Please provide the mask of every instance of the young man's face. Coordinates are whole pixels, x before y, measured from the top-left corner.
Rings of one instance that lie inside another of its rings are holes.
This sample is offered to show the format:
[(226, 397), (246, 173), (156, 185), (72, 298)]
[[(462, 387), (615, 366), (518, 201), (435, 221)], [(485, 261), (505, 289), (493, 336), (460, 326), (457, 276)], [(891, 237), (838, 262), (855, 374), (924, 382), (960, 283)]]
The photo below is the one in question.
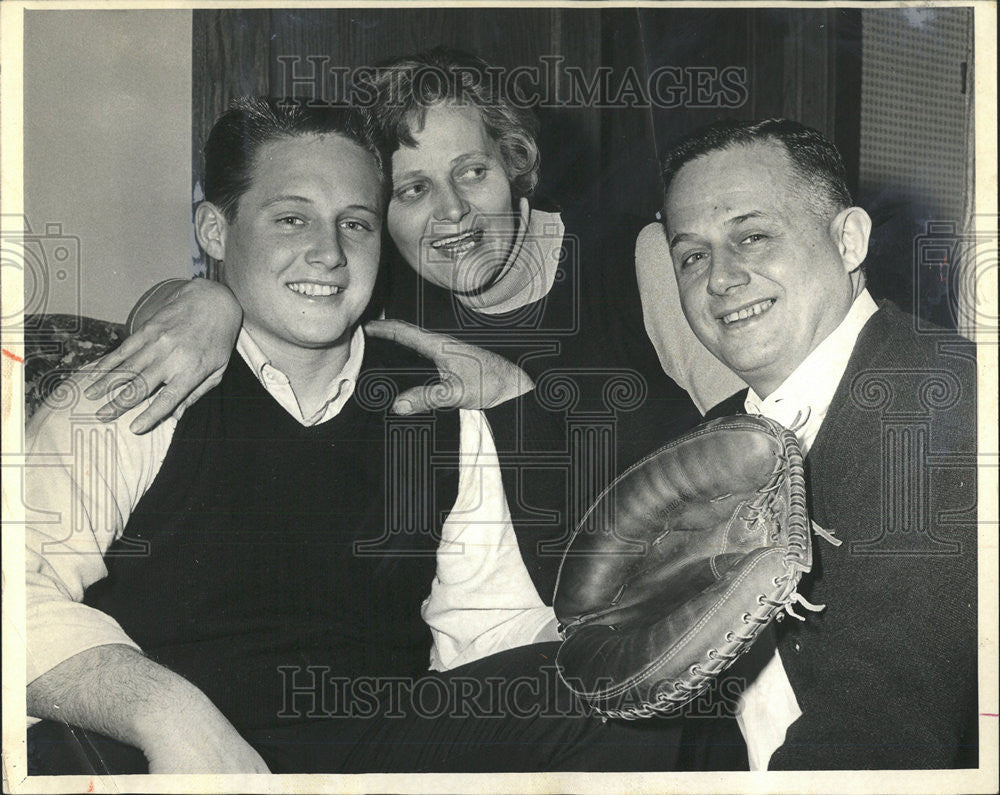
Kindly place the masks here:
[(672, 183), (666, 199), (667, 234), (684, 314), (701, 342), (764, 397), (777, 388), (815, 347), (839, 325), (852, 303), (851, 266), (842, 256), (832, 218), (824, 220), (811, 209), (808, 194), (781, 143), (763, 142), (748, 146), (738, 145), (702, 156), (683, 166)]
[(253, 170), (251, 188), (240, 198), (235, 219), (224, 225), (223, 281), (231, 288), (244, 309), (244, 326), (268, 355), (297, 348), (326, 348), (349, 343), (350, 335), (370, 300), (379, 265), (382, 212), (382, 188), (373, 156), (349, 139), (334, 133), (280, 139), (261, 146)]

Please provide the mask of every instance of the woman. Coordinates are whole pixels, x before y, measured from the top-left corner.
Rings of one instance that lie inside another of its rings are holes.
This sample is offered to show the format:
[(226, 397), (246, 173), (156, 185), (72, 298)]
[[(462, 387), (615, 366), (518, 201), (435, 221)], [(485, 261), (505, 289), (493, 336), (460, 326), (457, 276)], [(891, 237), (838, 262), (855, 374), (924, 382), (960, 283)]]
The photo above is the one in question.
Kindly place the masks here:
[[(376, 71), (374, 112), (391, 162), (393, 186), (386, 225), (395, 244), (388, 253), (410, 266), (389, 268), (395, 277), (387, 314), (491, 350), (517, 363), (540, 385), (544, 401), (558, 379), (572, 379), (581, 410), (617, 415), (617, 470), (698, 421), (698, 416), (684, 391), (665, 376), (644, 330), (632, 258), (634, 234), (614, 235), (618, 220), (609, 214), (561, 212), (536, 194), (540, 168), (536, 117), (506, 94), (507, 83), (481, 58), (439, 47), (422, 54), (395, 59)], [(646, 397), (616, 402), (614, 386), (626, 392), (632, 389)]]
[(421, 55), (396, 59), (378, 69), (374, 110), (391, 163), (392, 187), (386, 223), (395, 246), (395, 277), (388, 316), (411, 320), (427, 330), (442, 331), (495, 351), (520, 364), (535, 378), (542, 373), (537, 354), (556, 340), (562, 346), (575, 332), (572, 297), (579, 282), (579, 258), (564, 243), (564, 224), (559, 214), (532, 207), (530, 201), (539, 179), (540, 158), (536, 142), (537, 122), (532, 113), (511, 103), (486, 78), (488, 65), (478, 58), (440, 48)]

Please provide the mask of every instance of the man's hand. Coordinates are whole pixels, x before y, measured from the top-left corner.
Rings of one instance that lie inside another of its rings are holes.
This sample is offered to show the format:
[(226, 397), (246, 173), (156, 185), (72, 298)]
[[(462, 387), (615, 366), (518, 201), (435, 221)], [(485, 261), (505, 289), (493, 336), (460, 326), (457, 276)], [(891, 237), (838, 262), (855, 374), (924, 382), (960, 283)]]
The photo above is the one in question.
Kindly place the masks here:
[(134, 433), (144, 433), (172, 413), (178, 417), (186, 408), (219, 383), (233, 350), (242, 322), (242, 308), (227, 287), (206, 279), (194, 279), (177, 286), (172, 282), (150, 296), (143, 309), (153, 311), (147, 320), (115, 350), (96, 364), (96, 379), (86, 389), (87, 398), (94, 399), (118, 390), (114, 397), (98, 411), (98, 418), (108, 421), (116, 418), (158, 390), (156, 398), (129, 426)]
[(445, 334), (429, 332), (406, 322), (395, 320), (375, 320), (365, 324), (365, 332), (370, 336), (389, 339), (411, 349), (432, 360), (439, 370), (440, 381), (432, 386), (411, 388), (397, 397), (392, 407), (393, 413), (406, 414), (437, 409), (486, 409), (505, 402), (529, 391), (534, 387), (532, 380), (523, 370), (498, 354), (459, 341)]
[(213, 706), (209, 709), (195, 709), (186, 714), (182, 722), (167, 721), (161, 724), (156, 732), (143, 742), (141, 749), (147, 757), (150, 773), (162, 774), (217, 773), (270, 773), (262, 757), (244, 740), (230, 723)]

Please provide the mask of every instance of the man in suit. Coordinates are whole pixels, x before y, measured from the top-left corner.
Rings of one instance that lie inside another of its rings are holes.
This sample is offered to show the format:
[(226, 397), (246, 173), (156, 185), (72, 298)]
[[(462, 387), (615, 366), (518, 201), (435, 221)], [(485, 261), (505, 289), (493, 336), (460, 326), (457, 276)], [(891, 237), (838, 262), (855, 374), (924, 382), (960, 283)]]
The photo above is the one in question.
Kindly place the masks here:
[(977, 633), (976, 580), (976, 371), (974, 345), (941, 329), (927, 331), (889, 302), (876, 303), (867, 291), (864, 266), (871, 226), (867, 212), (852, 205), (839, 152), (817, 132), (789, 120), (718, 123), (680, 140), (664, 160), (665, 227), (684, 315), (700, 342), (750, 387), (709, 410), (708, 418), (742, 412), (763, 414), (795, 430), (806, 457), (810, 514), (827, 531), (814, 540), (814, 568), (800, 589), (809, 601), (827, 606), (803, 622), (787, 621), (777, 627), (775, 651), (740, 673), (748, 679), (741, 718), (753, 768), (944, 768), (976, 765)]

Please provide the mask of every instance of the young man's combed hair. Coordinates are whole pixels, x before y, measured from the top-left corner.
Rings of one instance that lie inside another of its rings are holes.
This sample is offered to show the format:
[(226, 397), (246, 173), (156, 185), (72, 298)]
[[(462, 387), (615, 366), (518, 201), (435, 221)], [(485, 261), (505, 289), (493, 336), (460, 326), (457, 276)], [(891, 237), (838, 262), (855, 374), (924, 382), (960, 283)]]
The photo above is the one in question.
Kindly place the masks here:
[(328, 105), (319, 106), (298, 99), (255, 96), (237, 98), (213, 126), (204, 148), (204, 198), (218, 207), (229, 221), (235, 220), (240, 197), (249, 189), (256, 156), (261, 147), (273, 141), (307, 135), (338, 134), (351, 140), (372, 154), (384, 181), (382, 160), (370, 114), (359, 109)]

